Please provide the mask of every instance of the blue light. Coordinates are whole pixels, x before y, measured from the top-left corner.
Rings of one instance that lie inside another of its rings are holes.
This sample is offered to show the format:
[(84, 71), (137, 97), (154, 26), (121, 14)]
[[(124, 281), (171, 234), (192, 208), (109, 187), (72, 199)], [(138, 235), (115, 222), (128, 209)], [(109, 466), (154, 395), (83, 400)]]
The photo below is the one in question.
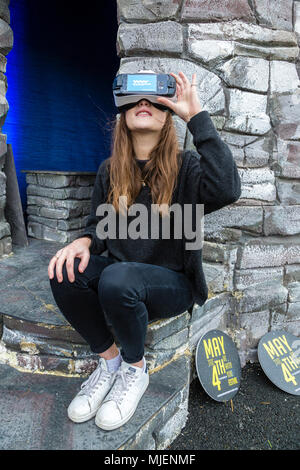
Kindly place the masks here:
[[(96, 171), (101, 161), (109, 156), (110, 148), (110, 122), (115, 116), (115, 111), (112, 94), (112, 81), (119, 67), (119, 59), (116, 52), (117, 15), (115, 2), (104, 0), (77, 10), (73, 1), (71, 10), (68, 1), (55, 0), (39, 2), (35, 0), (16, 0), (10, 2), (11, 24), (14, 35), (14, 47), (7, 57), (7, 74), (8, 85), (7, 98), (10, 108), (2, 132), (7, 134), (7, 143), (12, 144), (23, 208), (26, 208), (26, 187), (25, 174), (20, 170)], [(105, 3), (105, 15), (102, 15)]]

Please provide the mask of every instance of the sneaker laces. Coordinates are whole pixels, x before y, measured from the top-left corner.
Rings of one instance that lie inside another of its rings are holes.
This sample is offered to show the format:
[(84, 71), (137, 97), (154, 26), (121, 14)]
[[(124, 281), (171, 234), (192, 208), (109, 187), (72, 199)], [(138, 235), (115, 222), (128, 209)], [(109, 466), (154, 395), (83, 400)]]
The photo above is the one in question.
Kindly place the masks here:
[(112, 389), (107, 397), (107, 401), (113, 400), (117, 403), (121, 403), (124, 397), (125, 392), (127, 392), (129, 388), (132, 383), (136, 378), (137, 377), (135, 373), (128, 370), (123, 370), (119, 369), (116, 374), (116, 380)]
[(100, 361), (97, 367), (89, 377), (88, 379), (81, 384), (81, 391), (78, 393), (81, 395), (85, 395), (89, 396), (95, 391), (95, 387), (97, 384), (100, 385), (105, 381), (108, 379), (110, 379), (112, 374), (107, 371), (103, 368), (102, 367), (101, 363)]

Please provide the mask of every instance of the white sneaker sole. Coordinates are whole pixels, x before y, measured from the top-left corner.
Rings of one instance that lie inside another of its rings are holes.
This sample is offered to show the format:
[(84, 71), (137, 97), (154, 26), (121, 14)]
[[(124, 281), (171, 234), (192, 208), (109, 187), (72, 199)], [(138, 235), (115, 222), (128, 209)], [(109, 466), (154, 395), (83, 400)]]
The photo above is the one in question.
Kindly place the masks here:
[(69, 409), (67, 412), (69, 419), (76, 423), (81, 423), (89, 420), (94, 417), (97, 413), (106, 396), (109, 392), (110, 390), (113, 385), (114, 381), (113, 381), (111, 385), (109, 390), (106, 393), (101, 402), (98, 406), (94, 411), (90, 413), (80, 417), (74, 416), (69, 412)]
[(97, 416), (96, 415), (95, 423), (98, 427), (104, 430), (110, 431), (116, 429), (120, 427), (128, 421), (129, 421), (135, 412), (137, 407), (149, 384), (149, 378), (148, 376), (148, 380), (145, 384), (140, 394), (137, 402), (135, 406), (131, 411), (130, 414), (125, 417), (117, 423), (113, 424), (112, 425), (99, 423), (97, 420)]
[(72, 416), (68, 411), (68, 415), (69, 419), (76, 423), (81, 423), (89, 420), (94, 417), (97, 413), (98, 409), (100, 408), (101, 404), (100, 404), (98, 408), (93, 412), (81, 417), (76, 417)]

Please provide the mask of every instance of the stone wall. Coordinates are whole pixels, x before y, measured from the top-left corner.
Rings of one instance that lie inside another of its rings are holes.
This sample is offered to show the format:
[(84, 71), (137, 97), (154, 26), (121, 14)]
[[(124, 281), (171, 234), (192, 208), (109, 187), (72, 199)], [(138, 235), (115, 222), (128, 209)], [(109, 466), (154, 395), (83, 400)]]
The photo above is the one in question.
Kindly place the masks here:
[(34, 171), (26, 171), (27, 193), (27, 209), (28, 221), (27, 226), (28, 232), (28, 236), (35, 238), (64, 243), (69, 243), (80, 236), (86, 223), (86, 218), (90, 212), (91, 204), (91, 199), (96, 173), (88, 172)]
[(10, 227), (5, 218), (6, 192), (6, 176), (3, 170), (5, 163), (5, 156), (7, 151), (6, 140), (6, 135), (1, 133), (9, 107), (8, 103), (5, 96), (7, 89), (7, 79), (5, 74), (7, 61), (6, 56), (12, 48), (13, 44), (13, 33), (10, 24), (9, 0), (0, 0), (0, 257), (4, 256), (10, 253), (12, 249), (11, 231)]
[[(257, 343), (265, 333), (273, 329), (282, 329), (298, 335), (300, 322), (300, 206), (299, 194), (300, 182), (300, 83), (299, 78), (300, 0), (242, 0), (238, 2), (231, 0), (168, 0), (160, 1), (118, 0), (118, 21), (117, 52), (121, 60), (118, 73), (134, 73), (144, 68), (165, 73), (183, 71), (190, 80), (196, 71), (199, 84), (198, 90), (203, 109), (209, 112), (221, 136), (231, 149), (242, 179), (242, 194), (239, 201), (205, 217), (205, 240), (203, 250), (204, 268), (209, 288), (209, 297), (204, 306), (194, 308), (189, 329), (189, 348), (193, 349), (201, 335), (209, 329), (218, 328), (228, 332), (237, 344), (243, 364), (248, 360), (257, 360)], [(181, 148), (195, 150), (190, 133), (182, 120), (173, 116)]]

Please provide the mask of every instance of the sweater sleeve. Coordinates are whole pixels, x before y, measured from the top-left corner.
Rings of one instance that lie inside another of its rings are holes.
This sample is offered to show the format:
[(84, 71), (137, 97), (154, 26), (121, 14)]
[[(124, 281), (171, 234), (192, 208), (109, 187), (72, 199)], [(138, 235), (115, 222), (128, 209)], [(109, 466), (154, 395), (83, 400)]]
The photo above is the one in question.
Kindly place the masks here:
[(204, 204), (204, 214), (208, 214), (234, 202), (238, 200), (241, 194), (241, 182), (237, 167), (229, 147), (221, 138), (207, 110), (203, 110), (191, 118), (187, 126), (193, 137), (193, 141), (198, 153), (192, 151), (194, 158), (191, 158), (189, 170), (188, 184), (198, 192), (198, 202)]
[(90, 254), (100, 254), (106, 250), (106, 240), (101, 239), (97, 236), (96, 232), (96, 228), (98, 223), (101, 218), (95, 214), (98, 206), (106, 201), (106, 197), (103, 185), (102, 177), (102, 173), (105, 167), (105, 160), (100, 165), (97, 173), (93, 190), (91, 204), (91, 208), (89, 216), (87, 218), (86, 225), (81, 237), (88, 236), (91, 238), (92, 242), (90, 246)]

